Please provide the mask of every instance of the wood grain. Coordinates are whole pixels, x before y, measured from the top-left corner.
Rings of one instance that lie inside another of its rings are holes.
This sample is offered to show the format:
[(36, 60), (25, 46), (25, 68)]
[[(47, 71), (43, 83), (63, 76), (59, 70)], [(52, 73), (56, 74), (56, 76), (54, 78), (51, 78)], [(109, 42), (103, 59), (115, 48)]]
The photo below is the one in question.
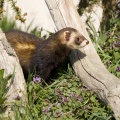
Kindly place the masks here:
[(7, 99), (5, 103), (6, 109), (5, 107), (4, 114), (7, 118), (9, 114), (13, 119), (12, 103), (13, 105), (16, 99), (15, 98), (19, 96), (22, 101), (22, 105), (25, 106), (27, 102), (27, 98), (26, 85), (25, 80), (23, 76), (23, 73), (21, 67), (19, 63), (19, 61), (14, 51), (11, 47), (7, 41), (7, 40), (4, 33), (3, 33), (0, 28), (0, 69), (5, 69), (4, 77), (10, 74), (15, 74), (13, 82), (11, 84), (11, 79), (8, 83), (8, 86), (10, 86), (9, 90), (7, 94)]

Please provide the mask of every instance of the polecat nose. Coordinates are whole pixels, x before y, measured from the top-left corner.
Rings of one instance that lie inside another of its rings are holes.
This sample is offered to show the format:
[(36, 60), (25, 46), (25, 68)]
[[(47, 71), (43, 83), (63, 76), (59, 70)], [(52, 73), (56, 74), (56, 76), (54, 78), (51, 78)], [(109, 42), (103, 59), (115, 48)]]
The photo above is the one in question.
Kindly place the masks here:
[(87, 41), (86, 44), (89, 44), (89, 41)]

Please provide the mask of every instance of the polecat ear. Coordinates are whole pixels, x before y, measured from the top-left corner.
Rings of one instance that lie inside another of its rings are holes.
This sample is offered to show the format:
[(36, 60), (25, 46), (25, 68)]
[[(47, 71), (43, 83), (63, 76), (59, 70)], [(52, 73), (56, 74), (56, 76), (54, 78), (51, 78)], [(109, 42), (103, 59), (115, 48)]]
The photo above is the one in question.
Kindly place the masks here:
[(67, 41), (69, 41), (70, 35), (71, 32), (69, 31), (65, 31), (64, 34), (64, 39)]

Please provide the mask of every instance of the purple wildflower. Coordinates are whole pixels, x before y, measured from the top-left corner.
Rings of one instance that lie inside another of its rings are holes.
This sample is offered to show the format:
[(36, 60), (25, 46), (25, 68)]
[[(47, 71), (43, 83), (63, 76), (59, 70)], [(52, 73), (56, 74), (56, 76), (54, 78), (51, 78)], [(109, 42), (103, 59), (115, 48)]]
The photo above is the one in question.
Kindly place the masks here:
[(41, 78), (38, 76), (34, 76), (33, 79), (32, 83), (34, 84), (35, 83), (40, 83), (41, 82)]
[(116, 47), (120, 47), (120, 42), (118, 42), (114, 41), (113, 45)]
[(75, 98), (79, 96), (75, 93), (77, 92), (72, 92), (71, 95), (71, 97), (75, 97)]
[(85, 110), (88, 108), (86, 105), (82, 108)]
[(84, 100), (80, 97), (76, 98), (78, 99), (78, 101), (82, 102)]
[(116, 69), (117, 72), (120, 72), (120, 66), (117, 66)]
[(60, 89), (56, 89), (55, 92), (59, 97), (62, 95), (62, 91)]
[(114, 41), (113, 45), (116, 45), (117, 43), (118, 42)]
[(68, 97), (62, 97), (62, 101), (63, 103), (68, 102), (70, 101)]
[(87, 90), (91, 91), (93, 89), (91, 87), (87, 87)]
[(42, 112), (44, 112), (44, 114), (46, 114), (50, 111), (50, 107), (43, 107)]
[(72, 92), (71, 95), (71, 97), (73, 97), (77, 99), (77, 100), (81, 102), (83, 99), (76, 94), (76, 92)]

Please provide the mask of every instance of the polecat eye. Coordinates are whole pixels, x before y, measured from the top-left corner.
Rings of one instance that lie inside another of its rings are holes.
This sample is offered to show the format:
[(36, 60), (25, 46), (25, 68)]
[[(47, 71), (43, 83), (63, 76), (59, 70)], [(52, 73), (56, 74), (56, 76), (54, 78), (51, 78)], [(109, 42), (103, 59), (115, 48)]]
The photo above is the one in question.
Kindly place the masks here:
[(79, 37), (78, 36), (75, 40), (75, 43), (78, 45), (80, 45), (81, 42)]
[(76, 41), (79, 41), (79, 36), (77, 39), (76, 37)]

